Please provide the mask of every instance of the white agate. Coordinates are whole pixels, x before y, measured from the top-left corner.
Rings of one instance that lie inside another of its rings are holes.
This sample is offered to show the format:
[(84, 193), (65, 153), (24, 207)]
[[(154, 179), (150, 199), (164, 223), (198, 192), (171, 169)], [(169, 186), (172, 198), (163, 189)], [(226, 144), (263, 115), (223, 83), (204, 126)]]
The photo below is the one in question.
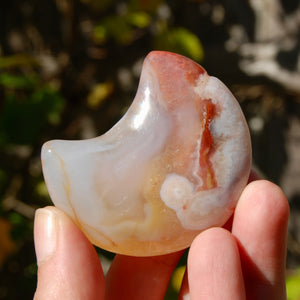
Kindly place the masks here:
[(243, 188), (247, 183), (251, 161), (251, 148), (248, 127), (238, 103), (228, 89), (217, 79), (208, 75), (199, 65), (184, 57), (172, 53), (156, 51), (150, 53), (145, 60), (136, 97), (128, 111), (120, 121), (104, 135), (93, 139), (78, 141), (69, 141), (55, 140), (45, 143), (42, 149), (42, 163), (45, 180), (52, 200), (56, 206), (71, 216), (91, 241), (96, 245), (107, 250), (123, 254), (141, 256), (164, 254), (188, 247), (193, 239), (200, 231), (213, 226), (222, 226), (231, 215)]

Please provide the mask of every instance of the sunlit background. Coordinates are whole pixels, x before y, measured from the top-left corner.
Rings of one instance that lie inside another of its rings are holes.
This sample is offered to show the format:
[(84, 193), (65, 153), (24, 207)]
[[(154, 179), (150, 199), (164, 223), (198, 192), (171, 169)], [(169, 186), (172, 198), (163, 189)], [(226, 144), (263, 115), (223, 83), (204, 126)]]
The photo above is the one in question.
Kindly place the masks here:
[[(284, 190), (290, 202), (291, 214), (288, 239), (287, 282), (289, 299), (300, 299), (300, 55), (300, 0), (249, 0), (203, 1), (171, 0), (55, 0), (10, 0), (0, 2), (0, 299), (32, 299), (36, 284), (36, 269), (32, 230), (35, 209), (51, 204), (41, 173), (40, 150), (43, 143), (52, 138), (83, 139), (103, 134), (123, 115), (135, 95), (143, 59), (153, 49), (167, 50), (183, 54), (202, 64), (208, 73), (221, 79), (237, 97), (247, 118), (252, 137), (254, 166), (262, 176), (280, 185)], [(175, 299), (185, 267), (182, 259), (171, 281), (166, 299)], [(98, 249), (104, 268), (108, 268), (112, 255)]]

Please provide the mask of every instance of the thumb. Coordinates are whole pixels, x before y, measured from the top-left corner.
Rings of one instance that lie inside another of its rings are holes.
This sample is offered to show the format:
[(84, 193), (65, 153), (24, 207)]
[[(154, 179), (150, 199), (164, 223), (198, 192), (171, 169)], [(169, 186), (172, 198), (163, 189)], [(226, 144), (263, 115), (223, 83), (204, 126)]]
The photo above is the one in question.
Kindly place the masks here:
[(104, 277), (99, 259), (93, 246), (70, 218), (61, 211), (54, 207), (46, 207), (36, 211), (34, 226), (34, 237), (38, 268), (38, 282), (34, 300), (45, 299), (104, 299), (105, 290), (104, 289)]

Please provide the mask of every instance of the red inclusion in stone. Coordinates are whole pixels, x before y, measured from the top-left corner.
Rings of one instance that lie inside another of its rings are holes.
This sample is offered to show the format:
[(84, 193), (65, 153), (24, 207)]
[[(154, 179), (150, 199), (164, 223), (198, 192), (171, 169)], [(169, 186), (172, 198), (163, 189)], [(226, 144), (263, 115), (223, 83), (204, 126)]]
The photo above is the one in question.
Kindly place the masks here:
[(210, 156), (213, 150), (213, 139), (210, 130), (210, 123), (215, 114), (215, 107), (210, 98), (207, 100), (202, 100), (201, 102), (202, 106), (201, 106), (202, 124), (203, 129), (201, 142), (199, 154), (199, 176), (203, 179), (203, 183), (198, 190), (205, 190), (213, 188), (217, 186), (217, 184), (212, 164), (210, 161)]

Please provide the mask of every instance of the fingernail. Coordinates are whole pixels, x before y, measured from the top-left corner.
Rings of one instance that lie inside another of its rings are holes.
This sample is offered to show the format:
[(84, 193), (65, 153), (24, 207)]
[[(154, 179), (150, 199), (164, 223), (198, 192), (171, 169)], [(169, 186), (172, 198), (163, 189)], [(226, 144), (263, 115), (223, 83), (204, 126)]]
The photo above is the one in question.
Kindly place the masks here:
[(49, 259), (53, 254), (56, 248), (57, 240), (57, 227), (58, 229), (56, 215), (51, 209), (45, 208), (36, 210), (35, 214), (34, 229), (35, 250), (37, 259), (38, 267), (42, 263)]

